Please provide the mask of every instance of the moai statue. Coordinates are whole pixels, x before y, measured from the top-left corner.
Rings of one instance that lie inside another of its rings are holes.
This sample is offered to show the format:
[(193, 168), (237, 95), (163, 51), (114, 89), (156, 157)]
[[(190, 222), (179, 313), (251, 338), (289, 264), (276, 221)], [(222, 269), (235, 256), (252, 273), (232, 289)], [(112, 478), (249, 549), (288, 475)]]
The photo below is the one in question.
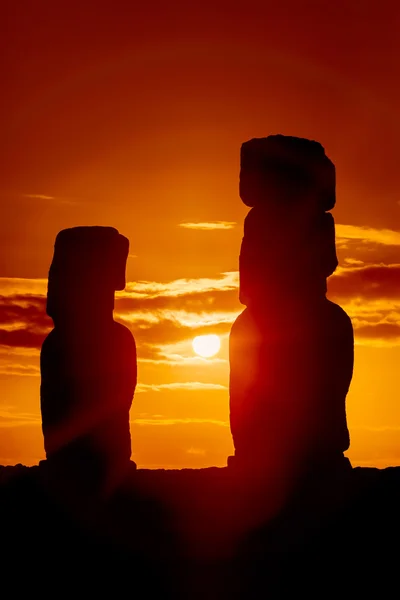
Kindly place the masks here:
[(350, 464), (343, 455), (350, 443), (346, 419), (345, 401), (353, 373), (353, 331), (350, 319), (340, 307), (326, 299), (327, 279), (334, 271), (338, 263), (336, 255), (334, 221), (329, 211), (335, 206), (335, 168), (318, 142), (280, 135), (273, 135), (266, 138), (249, 140), (241, 148), (240, 195), (244, 203), (251, 208), (245, 220), (239, 264), (240, 280), (240, 301), (247, 307), (239, 316), (233, 325), (230, 336), (230, 421), (236, 455), (228, 463), (268, 472), (277, 477), (289, 478)]
[(129, 415), (137, 380), (136, 348), (134, 339), (129, 329), (113, 320), (115, 290), (124, 290), (126, 264), (130, 242), (114, 228), (93, 226), (65, 229), (57, 235), (48, 281), (47, 314), (53, 319), (54, 328), (44, 341), (41, 352), (41, 400), (42, 422), (47, 463), (58, 473), (69, 475), (83, 486), (98, 491), (115, 486), (125, 475), (130, 465), (131, 445)]

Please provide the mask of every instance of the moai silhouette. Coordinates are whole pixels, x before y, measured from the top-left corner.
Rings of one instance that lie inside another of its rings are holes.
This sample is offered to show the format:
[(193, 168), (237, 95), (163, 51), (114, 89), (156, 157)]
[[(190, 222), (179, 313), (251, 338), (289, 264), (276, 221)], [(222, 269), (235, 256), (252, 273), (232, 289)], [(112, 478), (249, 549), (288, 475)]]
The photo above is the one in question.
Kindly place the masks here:
[(236, 455), (227, 464), (240, 465), (289, 480), (308, 473), (351, 466), (343, 453), (348, 449), (350, 441), (347, 427), (345, 402), (352, 376), (354, 340), (351, 322), (344, 310), (326, 298), (327, 279), (337, 267), (334, 220), (329, 211), (335, 206), (335, 167), (317, 141), (280, 135), (272, 135), (266, 138), (253, 139), (243, 144), (241, 150), (240, 195), (244, 203), (251, 208), (246, 218), (239, 262), (240, 282), (240, 301), (247, 307), (239, 316), (233, 325), (230, 336), (230, 421)]
[(47, 463), (64, 476), (68, 474), (81, 485), (93, 491), (110, 489), (123, 479), (130, 464), (131, 446), (129, 415), (137, 380), (136, 345), (130, 330), (113, 320), (114, 292), (125, 288), (125, 272), (130, 242), (114, 228), (93, 226), (65, 229), (57, 235), (48, 281), (47, 314), (53, 319), (54, 328), (44, 341), (41, 352), (41, 400), (42, 422)]

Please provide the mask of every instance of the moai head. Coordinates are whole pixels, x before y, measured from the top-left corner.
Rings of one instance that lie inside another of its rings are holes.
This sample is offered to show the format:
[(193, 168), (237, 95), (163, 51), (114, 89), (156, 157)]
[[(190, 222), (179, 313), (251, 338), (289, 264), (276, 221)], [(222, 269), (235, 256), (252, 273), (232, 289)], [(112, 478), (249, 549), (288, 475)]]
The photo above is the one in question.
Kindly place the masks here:
[(115, 229), (111, 227), (89, 226), (81, 226), (60, 231), (56, 238), (53, 259), (49, 270), (47, 304), (47, 313), (53, 320), (56, 325), (80, 317), (88, 318), (112, 314), (114, 303), (114, 292), (125, 288), (125, 272), (130, 242)]
[(336, 196), (335, 167), (325, 154), (324, 149), (318, 142), (289, 136), (274, 135), (266, 138), (252, 139), (241, 146), (241, 161), (239, 190), (241, 198), (246, 205), (252, 207), (245, 220), (244, 233), (240, 257), (240, 301), (248, 306), (262, 303), (268, 295), (287, 294), (290, 289), (293, 296), (313, 290), (326, 294), (326, 278), (333, 273), (337, 265), (334, 224), (333, 218), (327, 211), (334, 207)]
[(288, 210), (291, 204), (307, 203), (311, 206), (317, 207), (324, 212), (331, 210), (335, 206), (336, 198), (336, 183), (335, 166), (325, 154), (323, 146), (318, 142), (302, 138), (280, 135), (272, 135), (265, 138), (254, 138), (242, 144), (240, 158), (240, 172), (239, 193), (242, 200), (249, 207), (266, 206), (271, 212), (275, 206)]

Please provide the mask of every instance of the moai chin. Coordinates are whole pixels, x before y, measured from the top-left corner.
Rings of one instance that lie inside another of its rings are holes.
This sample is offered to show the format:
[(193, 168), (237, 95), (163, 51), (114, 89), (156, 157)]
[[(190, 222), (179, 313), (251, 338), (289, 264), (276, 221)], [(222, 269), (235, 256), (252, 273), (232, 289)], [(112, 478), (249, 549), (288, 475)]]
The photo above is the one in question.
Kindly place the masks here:
[(47, 313), (53, 320), (54, 328), (44, 341), (41, 352), (41, 400), (42, 424), (47, 463), (54, 466), (56, 471), (67, 474), (91, 489), (106, 489), (122, 480), (129, 466), (131, 454), (129, 415), (137, 380), (136, 348), (134, 339), (129, 329), (113, 320), (115, 290), (124, 290), (126, 264), (130, 242), (114, 228), (93, 226), (65, 229), (57, 235), (48, 280)]
[(315, 470), (341, 464), (344, 460), (343, 453), (349, 448), (349, 435), (346, 420), (345, 402), (353, 371), (353, 332), (350, 319), (340, 307), (326, 299), (327, 279), (335, 270), (338, 263), (336, 255), (334, 221), (329, 211), (335, 206), (335, 168), (318, 142), (305, 139), (274, 134), (266, 138), (252, 139), (241, 146), (240, 197), (251, 209), (246, 217), (239, 262), (240, 284), (240, 301), (246, 306), (233, 325), (230, 336), (230, 421), (236, 455), (229, 463), (279, 471), (275, 475), (285, 477), (295, 476), (295, 472)]

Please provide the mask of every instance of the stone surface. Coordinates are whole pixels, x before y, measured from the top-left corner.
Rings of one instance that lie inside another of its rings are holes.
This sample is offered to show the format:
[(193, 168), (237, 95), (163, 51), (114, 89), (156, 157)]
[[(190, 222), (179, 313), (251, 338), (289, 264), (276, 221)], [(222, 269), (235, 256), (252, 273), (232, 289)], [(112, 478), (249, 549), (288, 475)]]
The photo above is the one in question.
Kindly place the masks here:
[[(240, 197), (247, 206), (252, 207), (262, 204), (270, 204), (277, 201), (275, 191), (277, 187), (281, 191), (279, 202), (284, 202), (290, 206), (291, 201), (302, 202), (311, 189), (316, 192), (315, 197), (319, 205), (324, 212), (330, 210), (335, 206), (336, 196), (335, 190), (336, 186), (335, 168), (333, 164), (325, 154), (323, 146), (318, 142), (302, 138), (279, 135), (271, 135), (265, 138), (254, 138), (242, 144), (240, 159), (241, 160), (239, 189)], [(285, 197), (282, 197), (282, 190), (285, 190)]]
[(313, 287), (324, 295), (326, 291), (326, 280), (335, 270), (338, 264), (335, 245), (335, 226), (333, 216), (329, 213), (321, 212), (306, 222), (293, 213), (283, 214), (272, 222), (267, 207), (258, 206), (251, 209), (245, 219), (244, 232), (239, 258), (240, 298), (241, 303), (247, 306), (282, 296), (293, 296), (295, 289), (297, 294), (303, 293), (309, 296)]
[(354, 344), (351, 320), (341, 308), (326, 299), (327, 279), (337, 267), (334, 218), (327, 211), (335, 204), (335, 167), (327, 157), (321, 144), (308, 140), (279, 135), (245, 142), (241, 149), (240, 191), (243, 202), (252, 207), (246, 217), (239, 261), (240, 287), (240, 301), (248, 307), (234, 322), (230, 336), (230, 420), (237, 462), (246, 464), (248, 469), (254, 469), (271, 481), (280, 478), (282, 485), (282, 501), (290, 494), (298, 479), (323, 470), (336, 470), (349, 446), (345, 401), (352, 377)]
[(86, 304), (93, 303), (92, 310), (96, 304), (96, 300), (101, 301), (105, 295), (109, 298), (114, 296), (114, 291), (125, 289), (125, 272), (129, 249), (129, 241), (114, 228), (110, 227), (90, 226), (83, 226), (62, 230), (56, 237), (53, 259), (49, 271), (47, 306), (47, 314), (53, 318), (59, 310), (68, 311), (71, 304), (77, 309), (76, 305), (86, 298)]
[(136, 348), (134, 339), (129, 329), (113, 320), (114, 291), (125, 286), (125, 269), (129, 246), (128, 240), (113, 228), (95, 227), (79, 227), (62, 231), (57, 236), (53, 260), (50, 268), (47, 312), (53, 319), (55, 326), (43, 343), (41, 353), (41, 411), (46, 455), (56, 474), (61, 473), (67, 487), (72, 489), (73, 485), (84, 488), (111, 487), (122, 477), (131, 457), (131, 445), (129, 415), (137, 379)]

